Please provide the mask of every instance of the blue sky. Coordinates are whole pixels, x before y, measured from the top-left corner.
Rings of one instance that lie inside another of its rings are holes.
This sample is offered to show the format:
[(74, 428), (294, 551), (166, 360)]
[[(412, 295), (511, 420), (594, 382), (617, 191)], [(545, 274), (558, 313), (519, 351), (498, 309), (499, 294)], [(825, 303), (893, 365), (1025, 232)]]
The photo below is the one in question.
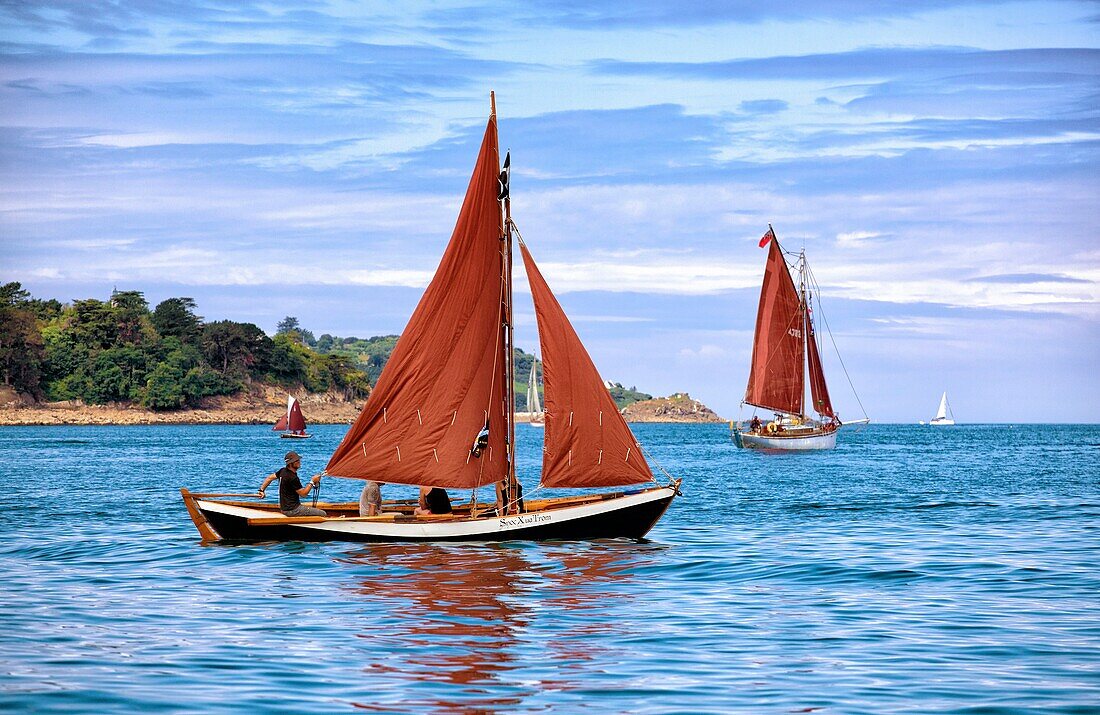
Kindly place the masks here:
[[(764, 251), (755, 244), (770, 222), (787, 249), (805, 248), (823, 293), (823, 312), (866, 411), (878, 422), (929, 418), (946, 388), (959, 421), (1100, 421), (1100, 2), (900, 2), (688, 3), (664, 0), (629, 2), (202, 2), (140, 0), (132, 2), (30, 2), (0, 5), (0, 281), (19, 280), (39, 298), (107, 297), (112, 288), (143, 290), (152, 304), (171, 296), (193, 296), (204, 318), (253, 321), (271, 333), (280, 318), (292, 314), (315, 333), (366, 336), (400, 332), (450, 235), (495, 88), (502, 146), (513, 153), (513, 215), (605, 378), (658, 394), (686, 390), (727, 417), (737, 418), (745, 383)], [(861, 412), (831, 348), (825, 366), (842, 418)], [(533, 308), (518, 308), (517, 345), (535, 348)]]

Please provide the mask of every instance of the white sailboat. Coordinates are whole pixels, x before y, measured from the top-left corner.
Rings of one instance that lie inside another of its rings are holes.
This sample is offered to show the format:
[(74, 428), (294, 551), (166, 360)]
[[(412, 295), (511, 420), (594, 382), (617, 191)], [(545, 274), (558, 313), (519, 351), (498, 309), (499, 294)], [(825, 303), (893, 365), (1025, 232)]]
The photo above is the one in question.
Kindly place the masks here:
[(529, 423), (532, 427), (544, 427), (545, 421), (545, 414), (541, 405), (536, 376), (537, 361), (532, 361), (531, 369), (528, 382), (527, 395), (527, 408), (530, 420)]
[[(954, 419), (953, 412), (950, 407), (947, 396), (946, 391), (942, 395), (937, 412), (934, 418), (926, 424), (932, 426), (953, 426), (956, 424)], [(922, 420), (920, 424), (925, 424)]]

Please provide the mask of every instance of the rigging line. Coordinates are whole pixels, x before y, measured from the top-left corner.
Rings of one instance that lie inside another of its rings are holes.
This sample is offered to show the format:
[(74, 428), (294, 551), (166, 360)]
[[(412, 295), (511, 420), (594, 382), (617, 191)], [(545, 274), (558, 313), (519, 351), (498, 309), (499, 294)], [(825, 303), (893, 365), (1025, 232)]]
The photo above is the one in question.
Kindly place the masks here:
[[(648, 461), (656, 466), (670, 481), (674, 481), (675, 479), (642, 445), (639, 441), (634, 442), (638, 446), (639, 450)], [(651, 473), (651, 480), (654, 484), (658, 483), (655, 476)]]
[(815, 276), (807, 264), (806, 269), (808, 275), (812, 281), (814, 290), (817, 294), (818, 306), (818, 310), (824, 323), (832, 345), (851, 389), (861, 409), (865, 418), (869, 418), (851, 379), (837, 345), (828, 322), (827, 317), (823, 308), (822, 294)]

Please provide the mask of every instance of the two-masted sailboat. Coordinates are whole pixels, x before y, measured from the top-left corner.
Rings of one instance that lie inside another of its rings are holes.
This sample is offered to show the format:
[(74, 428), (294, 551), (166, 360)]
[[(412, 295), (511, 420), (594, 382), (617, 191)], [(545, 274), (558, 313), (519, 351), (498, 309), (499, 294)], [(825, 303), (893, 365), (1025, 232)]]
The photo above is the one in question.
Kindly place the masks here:
[(312, 437), (306, 431), (306, 422), (299, 403), (295, 397), (288, 395), (288, 399), (286, 412), (282, 414), (274, 426), (272, 431), (282, 431), (281, 438), (296, 438), (300, 439)]
[(943, 392), (936, 415), (928, 422), (920, 421), (921, 426), (927, 424), (931, 426), (953, 426), (956, 424), (954, 419), (953, 412), (950, 407), (948, 400), (946, 391)]
[[(835, 448), (838, 429), (842, 424), (833, 407), (823, 372), (813, 315), (814, 291), (804, 251), (797, 255), (796, 270), (800, 280), (796, 286), (778, 240), (770, 225), (759, 245), (769, 247), (759, 304), (748, 384), (742, 403), (771, 411), (774, 417), (762, 421), (756, 414), (749, 423), (739, 422), (732, 434), (737, 447), (781, 451), (803, 451)], [(805, 402), (805, 386), (807, 370), (812, 398), (811, 407), (819, 416), (815, 419), (808, 415)], [(863, 424), (870, 421), (865, 417), (847, 424)]]
[[(495, 102), (455, 229), (438, 267), (358, 417), (330, 459), (322, 476), (472, 491), (469, 502), (455, 505), (451, 514), (417, 515), (414, 502), (386, 502), (380, 515), (360, 517), (357, 504), (317, 503), (327, 516), (286, 517), (273, 504), (241, 499), (241, 495), (197, 494), (180, 490), (190, 514), (204, 540), (494, 541), (524, 539), (641, 538), (651, 529), (678, 493), (679, 479), (658, 484), (640, 445), (628, 427), (571, 324), (538, 269), (510, 216), (509, 161), (500, 169)], [(545, 409), (545, 434), (540, 485), (521, 501), (516, 483), (512, 265), (514, 235), (518, 241), (533, 297), (543, 359)], [(610, 491), (555, 498), (536, 498), (541, 488), (587, 488), (628, 487)], [(505, 496), (496, 507), (497, 486)]]

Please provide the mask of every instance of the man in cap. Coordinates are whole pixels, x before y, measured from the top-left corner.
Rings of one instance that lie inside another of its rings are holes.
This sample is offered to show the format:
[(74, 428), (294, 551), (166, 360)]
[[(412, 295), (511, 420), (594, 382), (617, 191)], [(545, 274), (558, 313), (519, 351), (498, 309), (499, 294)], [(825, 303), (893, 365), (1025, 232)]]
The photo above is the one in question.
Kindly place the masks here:
[(326, 516), (326, 512), (318, 508), (307, 506), (301, 503), (301, 497), (308, 495), (311, 490), (319, 486), (320, 476), (315, 474), (303, 488), (297, 473), (301, 463), (301, 458), (295, 451), (290, 451), (284, 456), (286, 466), (265, 478), (259, 490), (260, 499), (264, 497), (267, 486), (277, 478), (280, 482), (279, 490), (280, 510), (285, 516)]

